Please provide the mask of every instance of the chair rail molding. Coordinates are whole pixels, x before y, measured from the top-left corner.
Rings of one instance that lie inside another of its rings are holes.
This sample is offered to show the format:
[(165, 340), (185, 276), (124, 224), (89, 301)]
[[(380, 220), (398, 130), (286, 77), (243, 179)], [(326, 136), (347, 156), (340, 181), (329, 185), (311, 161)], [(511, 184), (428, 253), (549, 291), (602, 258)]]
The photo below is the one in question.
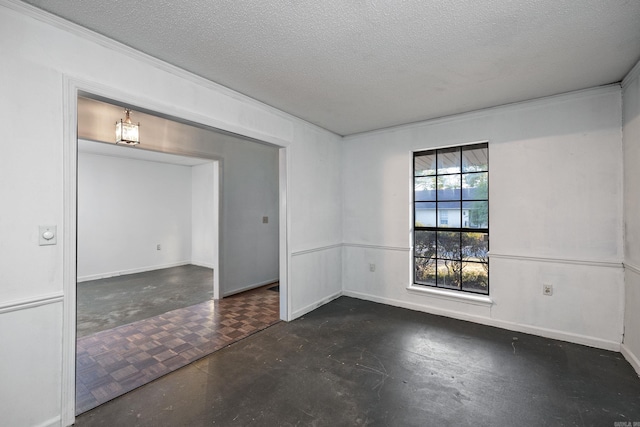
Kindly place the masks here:
[(619, 268), (623, 268), (623, 264), (622, 261), (604, 261), (581, 259), (552, 257), (534, 256), (530, 256), (511, 254), (504, 254), (489, 252), (489, 258), (513, 260), (535, 262), (543, 262), (565, 264), (582, 265), (598, 267)]
[(4, 302), (0, 302), (0, 314), (23, 310), (56, 303), (63, 302), (64, 296), (63, 292), (54, 292), (56, 293), (45, 294)]

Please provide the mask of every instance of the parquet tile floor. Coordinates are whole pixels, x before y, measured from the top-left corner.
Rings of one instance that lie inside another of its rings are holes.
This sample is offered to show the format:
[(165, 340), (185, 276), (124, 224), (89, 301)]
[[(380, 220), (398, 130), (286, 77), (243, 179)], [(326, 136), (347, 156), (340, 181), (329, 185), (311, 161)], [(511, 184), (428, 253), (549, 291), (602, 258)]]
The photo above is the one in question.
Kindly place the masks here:
[(272, 285), (231, 296), (218, 301), (209, 301), (188, 307), (175, 310), (153, 317), (77, 339), (76, 360), (76, 414), (82, 413), (192, 362), (215, 351), (278, 322), (279, 318), (279, 293), (267, 289)]

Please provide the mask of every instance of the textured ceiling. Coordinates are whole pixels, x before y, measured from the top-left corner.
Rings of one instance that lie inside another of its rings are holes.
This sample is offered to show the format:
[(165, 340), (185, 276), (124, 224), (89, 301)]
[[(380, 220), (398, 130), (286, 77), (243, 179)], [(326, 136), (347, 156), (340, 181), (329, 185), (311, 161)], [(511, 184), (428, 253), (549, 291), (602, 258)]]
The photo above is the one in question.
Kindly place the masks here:
[(591, 0), (569, 1), (547, 0), (357, 0), (273, 0), (260, 2), (245, 0), (142, 0), (130, 1), (78, 0), (27, 0), (30, 3), (135, 48), (342, 135), (371, 130), (620, 81), (640, 58), (640, 0)]

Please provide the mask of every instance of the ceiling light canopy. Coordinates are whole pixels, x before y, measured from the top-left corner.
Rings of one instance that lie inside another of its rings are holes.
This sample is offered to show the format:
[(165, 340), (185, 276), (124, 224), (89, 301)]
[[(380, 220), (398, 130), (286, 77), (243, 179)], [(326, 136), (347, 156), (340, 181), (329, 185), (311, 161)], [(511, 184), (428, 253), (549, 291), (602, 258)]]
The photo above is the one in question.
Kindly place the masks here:
[(139, 136), (139, 128), (140, 124), (135, 124), (131, 122), (130, 115), (131, 109), (125, 109), (124, 111), (126, 115), (125, 119), (120, 119), (120, 121), (116, 122), (116, 144), (137, 145), (140, 143)]

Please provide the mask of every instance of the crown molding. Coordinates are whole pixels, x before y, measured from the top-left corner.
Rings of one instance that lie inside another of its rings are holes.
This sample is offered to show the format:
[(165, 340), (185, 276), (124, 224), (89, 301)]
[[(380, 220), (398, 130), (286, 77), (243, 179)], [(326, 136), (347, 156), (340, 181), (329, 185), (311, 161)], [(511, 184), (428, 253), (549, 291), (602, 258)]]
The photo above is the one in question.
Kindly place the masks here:
[(310, 129), (330, 134), (338, 139), (343, 137), (336, 133), (265, 103), (208, 79), (150, 55), (89, 29), (19, 0), (0, 0), (0, 5), (15, 12), (25, 15), (63, 31), (67, 32), (134, 59), (173, 75), (241, 102), (275, 115), (283, 119), (291, 121)]
[(507, 111), (519, 111), (536, 108), (552, 103), (557, 104), (610, 93), (615, 93), (620, 91), (620, 84), (615, 83), (606, 85), (593, 87), (549, 96), (499, 105), (471, 111), (405, 124), (380, 129), (348, 135), (344, 137), (345, 142), (354, 139), (393, 132), (408, 131), (447, 123), (484, 118), (496, 114)]
[(634, 80), (640, 77), (640, 59), (635, 65), (627, 74), (623, 79), (621, 83), (621, 85), (622, 89), (626, 89), (627, 86)]

